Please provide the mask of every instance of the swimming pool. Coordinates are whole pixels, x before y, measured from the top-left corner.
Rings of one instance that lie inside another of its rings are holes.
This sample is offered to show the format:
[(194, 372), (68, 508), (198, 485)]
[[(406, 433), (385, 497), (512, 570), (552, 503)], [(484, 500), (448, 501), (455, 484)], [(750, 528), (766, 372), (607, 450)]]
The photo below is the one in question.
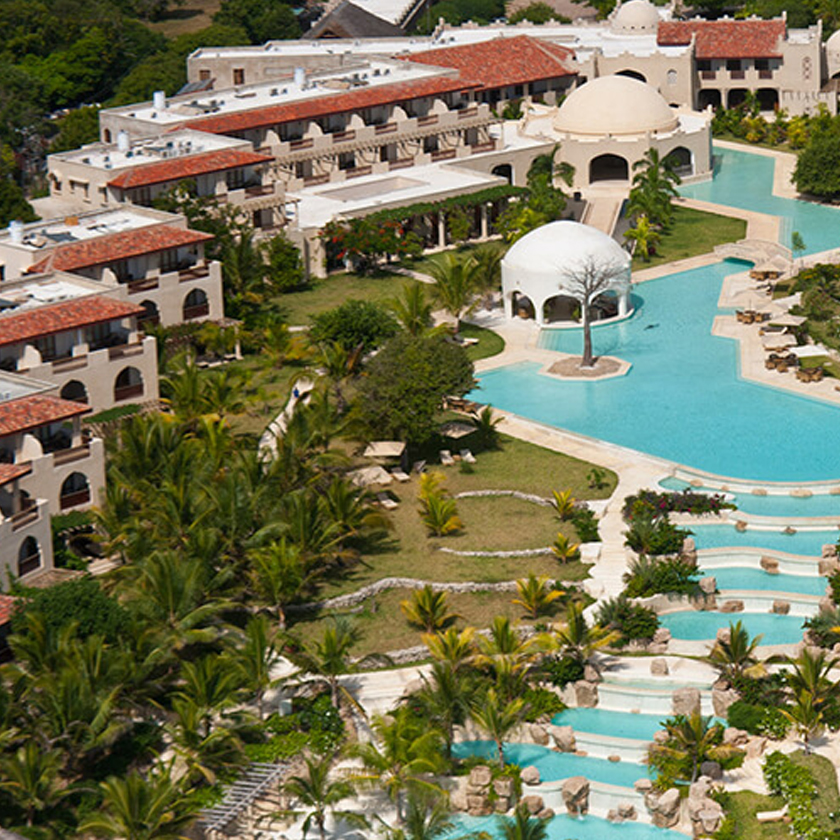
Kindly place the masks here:
[[(620, 356), (633, 364), (627, 376), (596, 382), (566, 382), (540, 374), (540, 363), (526, 362), (483, 372), (475, 399), (535, 420), (720, 475), (771, 481), (823, 480), (840, 478), (840, 407), (742, 380), (738, 375), (738, 343), (710, 335), (724, 276), (745, 269), (747, 264), (725, 261), (634, 286), (635, 314), (625, 321), (593, 327), (592, 335), (595, 354)], [(751, 208), (767, 213), (764, 201), (773, 176), (762, 157), (738, 152), (724, 155), (714, 183), (723, 197), (746, 195)], [(812, 250), (840, 243), (840, 216), (836, 210), (779, 198), (772, 206), (790, 213)], [(543, 348), (579, 354), (583, 343), (580, 329), (542, 330), (538, 341)], [(741, 170), (745, 158), (752, 173), (745, 185)]]
[[(548, 840), (686, 840), (686, 835), (669, 829), (660, 829), (648, 824), (631, 821), (616, 824), (590, 814), (580, 819), (561, 814), (551, 819), (548, 824)], [(445, 836), (454, 840), (468, 833), (485, 832), (497, 840), (504, 836), (499, 817), (471, 817), (459, 814), (454, 820), (454, 829)]]
[[(787, 495), (755, 495), (751, 493), (729, 493), (733, 498), (733, 502), (740, 511), (757, 515), (775, 517), (835, 517), (840, 521), (840, 495), (828, 494), (817, 494), (805, 498)], [(709, 494), (719, 493), (720, 491), (707, 487), (695, 487), (683, 480), (673, 477), (668, 477), (658, 482), (664, 490), (679, 491), (688, 489)]]
[(645, 741), (651, 741), (655, 732), (662, 728), (661, 722), (664, 718), (660, 715), (623, 712), (596, 708), (569, 708), (558, 714), (552, 720), (553, 724), (559, 726), (571, 726), (577, 732), (589, 733)]
[(802, 616), (780, 615), (768, 613), (748, 613), (744, 612), (732, 614), (687, 610), (659, 615), (661, 625), (669, 629), (674, 639), (693, 641), (706, 641), (713, 642), (719, 628), (729, 628), (730, 623), (741, 621), (752, 636), (762, 634), (762, 645), (776, 645), (793, 644), (802, 640)]
[(726, 524), (718, 525), (692, 525), (690, 529), (693, 533), (696, 545), (699, 549), (725, 547), (754, 547), (807, 556), (821, 557), (823, 544), (837, 543), (839, 534), (838, 529), (809, 531), (799, 530), (792, 534), (779, 530), (759, 530), (755, 528), (748, 528), (744, 531), (739, 531), (732, 525)]
[[(627, 761), (613, 762), (603, 759), (557, 752), (545, 747), (532, 744), (504, 743), (505, 760), (521, 767), (532, 765), (539, 769), (542, 781), (556, 781), (579, 775), (583, 775), (592, 781), (624, 787), (632, 788), (636, 780), (648, 777), (646, 766)], [(458, 758), (474, 756), (495, 760), (497, 754), (495, 744), (491, 741), (479, 740), (457, 742), (453, 747), (453, 755)]]
[(823, 577), (786, 574), (771, 575), (761, 569), (741, 567), (728, 567), (705, 570), (701, 574), (715, 576), (719, 590), (762, 591), (784, 593), (791, 593), (820, 596), (825, 594), (827, 580)]

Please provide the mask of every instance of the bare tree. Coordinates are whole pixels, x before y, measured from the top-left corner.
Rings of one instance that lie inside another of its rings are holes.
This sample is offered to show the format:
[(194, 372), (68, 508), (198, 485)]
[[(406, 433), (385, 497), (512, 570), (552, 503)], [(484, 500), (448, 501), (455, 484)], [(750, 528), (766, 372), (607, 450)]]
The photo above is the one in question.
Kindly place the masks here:
[(624, 262), (614, 258), (594, 255), (590, 255), (566, 267), (563, 272), (564, 278), (563, 288), (580, 302), (584, 337), (584, 346), (581, 367), (594, 367), (594, 360), (592, 350), (590, 308), (593, 301), (613, 284), (623, 279), (627, 273), (627, 267)]

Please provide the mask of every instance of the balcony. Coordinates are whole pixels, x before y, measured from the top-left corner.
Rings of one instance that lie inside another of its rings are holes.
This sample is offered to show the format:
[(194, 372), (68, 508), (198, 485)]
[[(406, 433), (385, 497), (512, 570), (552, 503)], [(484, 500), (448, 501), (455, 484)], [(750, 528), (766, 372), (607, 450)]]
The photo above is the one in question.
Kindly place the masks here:
[(209, 314), (209, 303), (202, 303), (191, 306), (185, 306), (183, 309), (183, 319), (186, 321), (198, 318), (205, 317)]
[(306, 177), (304, 179), (304, 186), (315, 186), (323, 184), (329, 182), (329, 174), (323, 174)]
[(88, 365), (87, 355), (81, 355), (57, 359), (52, 362), (52, 369), (54, 373), (61, 373), (84, 368)]
[(368, 165), (369, 166), (356, 167), (351, 169), (345, 170), (347, 179), (351, 179), (371, 174), (372, 172), (372, 166)]
[(311, 148), (314, 142), (313, 138), (300, 138), (302, 139), (293, 140), (289, 142), (290, 149), (295, 150)]
[(179, 283), (188, 282), (204, 278), (209, 276), (210, 270), (208, 265), (196, 265), (178, 272), (179, 276)]
[[(11, 525), (13, 533), (39, 520), (40, 516), (39, 510), (37, 504), (30, 500), (28, 504), (30, 505), (11, 517)], [(40, 564), (40, 559), (38, 556), (35, 568)]]
[(438, 115), (429, 115), (417, 118), (417, 125), (423, 127), (431, 125), (435, 125), (438, 121)]
[(135, 294), (150, 291), (158, 288), (159, 283), (157, 277), (149, 277), (127, 282), (128, 294)]
[(494, 139), (483, 143), (477, 143), (470, 146), (471, 154), (476, 154), (486, 152), (495, 151), (496, 145)]
[(337, 132), (332, 135), (333, 141), (335, 143), (346, 142), (355, 139), (356, 133), (354, 130), (349, 130), (347, 131)]
[(86, 443), (68, 449), (60, 450), (53, 454), (53, 465), (58, 466), (64, 465), (84, 459), (90, 456), (90, 445)]
[(700, 74), (702, 80), (715, 80), (717, 75), (716, 70), (703, 70)]
[(456, 149), (444, 149), (431, 152), (431, 158), (434, 162), (451, 159), (456, 156)]
[(143, 343), (139, 341), (129, 344), (124, 344), (107, 348), (109, 360), (121, 359), (127, 357), (139, 355), (143, 353)]
[(471, 117), (476, 116), (478, 112), (477, 106), (471, 106), (473, 107), (466, 108), (457, 112), (458, 114), (458, 119), (463, 119)]
[(142, 382), (140, 383), (114, 388), (114, 398), (115, 402), (119, 402), (128, 399), (142, 396), (144, 391), (144, 386)]
[(380, 135), (392, 133), (397, 131), (398, 127), (396, 123), (387, 123), (375, 126), (375, 135)]
[(759, 79), (764, 80), (773, 80), (773, 70), (767, 69), (762, 69), (758, 71), (758, 75)]
[(411, 158), (404, 158), (395, 160), (389, 162), (389, 171), (392, 171), (405, 168), (412, 167), (414, 164), (414, 160)]
[(747, 77), (745, 72), (742, 68), (741, 70), (729, 70), (730, 79), (735, 80), (743, 80)]
[(89, 503), (91, 499), (90, 488), (85, 488), (75, 492), (65, 494), (60, 496), (59, 502), (61, 511), (71, 508), (76, 507), (80, 505)]
[(246, 198), (254, 198), (274, 194), (274, 184), (258, 184), (244, 188), (244, 193)]

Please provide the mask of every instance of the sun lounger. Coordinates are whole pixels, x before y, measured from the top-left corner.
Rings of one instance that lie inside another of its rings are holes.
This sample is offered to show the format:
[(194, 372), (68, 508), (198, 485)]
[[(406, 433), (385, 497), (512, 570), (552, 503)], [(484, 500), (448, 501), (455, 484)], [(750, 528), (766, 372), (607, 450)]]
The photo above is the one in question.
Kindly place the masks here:
[(441, 450), (439, 454), (440, 454), (440, 460), (442, 465), (447, 466), (452, 466), (455, 464), (455, 460), (451, 454), (450, 450)]
[(378, 503), (387, 510), (392, 510), (398, 507), (398, 502), (392, 498), (386, 493), (379, 493), (376, 498)]
[(401, 469), (391, 469), (391, 474), (397, 481), (402, 482), (406, 482), (410, 480), (410, 476)]
[(466, 463), (472, 464), (476, 463), (476, 459), (472, 453), (469, 449), (461, 449), (460, 453), (462, 461)]
[(426, 465), (426, 460), (419, 460), (413, 463), (412, 472), (419, 474), (424, 472)]
[(777, 822), (783, 820), (787, 814), (788, 810), (788, 805), (786, 804), (783, 808), (773, 811), (764, 811), (756, 813), (756, 819), (758, 823), (764, 823)]

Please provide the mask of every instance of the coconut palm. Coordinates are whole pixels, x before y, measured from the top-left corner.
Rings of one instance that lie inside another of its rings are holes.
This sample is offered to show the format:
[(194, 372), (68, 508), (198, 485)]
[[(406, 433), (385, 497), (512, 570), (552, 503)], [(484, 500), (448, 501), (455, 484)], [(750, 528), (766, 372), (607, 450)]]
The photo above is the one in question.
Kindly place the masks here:
[(840, 684), (830, 678), (830, 671), (840, 663), (840, 658), (829, 655), (824, 650), (816, 651), (805, 647), (797, 658), (790, 658), (786, 661), (793, 669), (785, 673), (786, 681), (788, 686), (795, 696), (806, 694), (810, 696), (812, 704), (816, 707), (821, 707), (829, 700), (837, 697), (840, 692)]
[(386, 835), (389, 840), (436, 840), (443, 835), (449, 834), (454, 826), (445, 798), (438, 795), (431, 795), (425, 792), (411, 791), (407, 794), (403, 827), (395, 827), (386, 826)]
[(198, 814), (172, 780), (168, 772), (157, 773), (145, 778), (134, 771), (124, 778), (110, 777), (99, 785), (103, 796), (100, 807), (88, 816), (81, 824), (80, 831), (92, 833), (97, 836), (121, 838), (121, 840), (187, 840), (187, 831)]
[(742, 677), (759, 678), (765, 676), (767, 672), (766, 666), (755, 654), (755, 650), (761, 643), (763, 636), (759, 634), (751, 639), (747, 629), (740, 620), (729, 624), (728, 638), (718, 639), (710, 651), (707, 661), (720, 672), (722, 676), (732, 682)]
[(435, 282), (432, 292), (434, 301), (455, 319), (455, 333), (459, 331), (462, 318), (476, 308), (480, 287), (480, 280), (476, 261), (471, 257), (464, 257), (448, 252), (439, 261), (432, 264), (429, 271)]
[(420, 589), (413, 591), (410, 598), (400, 602), (400, 608), (409, 623), (420, 628), (427, 633), (433, 633), (444, 629), (456, 620), (457, 615), (448, 612), (447, 595), (445, 591), (435, 591), (429, 584)]
[(793, 704), (781, 710), (782, 714), (792, 725), (797, 733), (802, 737), (805, 754), (811, 753), (811, 740), (821, 734), (824, 728), (824, 717), (820, 702), (811, 692), (804, 690), (796, 693)]
[(501, 699), (494, 688), (490, 688), (479, 703), (474, 705), (472, 713), (472, 719), (478, 726), (495, 744), (500, 765), (504, 767), (505, 763), (503, 742), (506, 736), (522, 722), (525, 711), (525, 703), (520, 697), (506, 702)]
[(273, 668), (280, 659), (278, 630), (272, 627), (267, 617), (263, 615), (249, 617), (241, 640), (233, 646), (230, 655), (234, 666), (239, 672), (239, 685), (256, 699), (259, 720), (264, 718), (264, 694), (273, 684), (271, 673)]
[(443, 733), (447, 758), (450, 758), (455, 726), (463, 726), (469, 714), (476, 687), (475, 682), (468, 674), (459, 673), (455, 665), (447, 662), (434, 661), (428, 675), (422, 675), (423, 687), (411, 697), (418, 705), (424, 718)]
[(322, 572), (322, 568), (304, 560), (298, 548), (292, 545), (284, 538), (262, 547), (252, 549), (248, 553), (248, 559), (251, 565), (250, 583), (253, 591), (261, 602), (276, 610), (279, 629), (285, 629), (286, 622), (285, 607), (299, 599), (302, 593), (315, 582)]
[(389, 303), (390, 308), (402, 328), (412, 336), (421, 336), (428, 333), (431, 329), (432, 321), (432, 304), (428, 301), (424, 285), (419, 283), (411, 283), (403, 287), (401, 296), (393, 299)]
[(513, 817), (498, 817), (498, 823), (505, 840), (546, 840), (548, 833), (548, 820), (533, 817), (526, 805), (521, 804), (515, 809)]
[(478, 637), (478, 653), (474, 661), (478, 667), (489, 670), (495, 681), (497, 689), (507, 698), (513, 697), (522, 686), (522, 682), (537, 656), (537, 649), (534, 640), (523, 640), (511, 624), (507, 617), (497, 616), (491, 625), (489, 635)]
[(208, 737), (212, 729), (212, 719), (214, 714), (236, 703), (242, 684), (243, 676), (241, 670), (234, 667), (225, 658), (210, 654), (194, 661), (186, 661), (182, 663), (181, 673), (184, 683), (175, 696), (190, 701), (200, 710), (202, 735)]
[(525, 579), (516, 580), (518, 598), (512, 599), (512, 604), (521, 605), (531, 619), (536, 620), (542, 615), (552, 612), (552, 604), (558, 599), (563, 597), (564, 592), (552, 588), (552, 583), (548, 576), (537, 576), (532, 573)]
[(568, 521), (574, 515), (576, 508), (576, 501), (572, 494), (572, 490), (568, 489), (563, 491), (552, 491), (553, 496), (551, 503), (557, 515), (561, 521)]
[(62, 762), (59, 752), (45, 749), (34, 737), (14, 753), (4, 755), (0, 760), (0, 790), (6, 792), (10, 797), (25, 813), (27, 827), (32, 827), (37, 816), (43, 815), (59, 801), (62, 796), (58, 775)]
[(308, 811), (302, 825), (304, 839), (313, 823), (317, 826), (321, 840), (325, 840), (326, 834), (325, 827), (326, 817), (328, 812), (344, 821), (366, 826), (368, 822), (356, 812), (335, 809), (339, 803), (355, 794), (355, 786), (348, 778), (330, 779), (333, 756), (329, 755), (319, 758), (304, 756), (306, 774), (292, 776), (284, 785), (284, 791), (299, 801)]
[(663, 725), (669, 737), (665, 744), (654, 743), (650, 748), (650, 755), (654, 763), (669, 762), (676, 770), (677, 777), (686, 779), (692, 782), (696, 781), (700, 765), (706, 760), (723, 761), (741, 753), (740, 749), (722, 743), (723, 728), (719, 723), (712, 724), (712, 718), (702, 716), (698, 711), (689, 716), (680, 715), (665, 721)]
[(375, 742), (356, 744), (351, 753), (362, 761), (365, 770), (356, 778), (386, 792), (396, 809), (398, 824), (403, 822), (403, 794), (412, 791), (425, 791), (440, 794), (440, 787), (434, 780), (433, 776), (444, 768), (444, 761), (441, 749), (442, 736), (438, 730), (430, 728), (406, 707), (402, 707), (387, 718), (380, 715), (374, 717), (371, 727), (375, 736)]
[(501, 416), (495, 416), (491, 405), (487, 405), (469, 420), (474, 427), (476, 436), (482, 449), (494, 449), (498, 448), (499, 442), (499, 432), (497, 428), (503, 419)]
[(460, 631), (451, 626), (446, 631), (433, 634), (427, 634), (422, 637), (433, 659), (451, 665), (455, 671), (461, 670), (464, 665), (472, 660), (476, 652), (475, 645), (475, 628), (467, 627)]
[(589, 661), (594, 652), (615, 643), (620, 637), (619, 631), (597, 626), (589, 626), (583, 614), (583, 605), (572, 601), (567, 607), (565, 622), (554, 630), (553, 646), (557, 648), (563, 655), (581, 663), (585, 663)]

